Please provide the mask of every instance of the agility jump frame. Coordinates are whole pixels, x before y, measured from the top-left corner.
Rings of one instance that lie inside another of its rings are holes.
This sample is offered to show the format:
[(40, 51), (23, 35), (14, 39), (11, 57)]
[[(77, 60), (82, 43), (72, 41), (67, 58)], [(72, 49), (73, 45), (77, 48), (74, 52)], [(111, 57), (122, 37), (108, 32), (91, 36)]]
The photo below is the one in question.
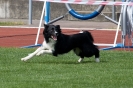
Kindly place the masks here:
[[(44, 3), (42, 13), (40, 20), (38, 31), (36, 39), (35, 45), (37, 45), (37, 46), (41, 44), (37, 44), (38, 42), (39, 35), (41, 26), (44, 13), (44, 9), (45, 11), (45, 24), (48, 24), (49, 20), (49, 12), (50, 14), (49, 9), (50, 5), (49, 7), (50, 3), (49, 2), (56, 2), (61, 3), (65, 3), (68, 10), (69, 10), (69, 13), (73, 16), (79, 19), (80, 19), (84, 20), (93, 18), (93, 15), (92, 15), (95, 11), (90, 15), (91, 14), (84, 16), (83, 16), (77, 13), (72, 9), (70, 8), (69, 4), (66, 4), (66, 3), (80, 4), (84, 4), (99, 5), (133, 5), (133, 3), (132, 2), (128, 3), (130, 2), (126, 3), (128, 2), (114, 2), (100, 1), (92, 1), (94, 2), (90, 1), (91, 2), (87, 1), (88, 2), (84, 1), (82, 2), (81, 0), (81, 3), (77, 2), (76, 3), (77, 0), (75, 2), (70, 2), (70, 0), (68, 1), (63, 1), (63, 2), (60, 0), (51, 0), (53, 1), (49, 0), (33, 0), (34, 1), (44, 1)], [(121, 14), (120, 16), (117, 28), (115, 37), (114, 42), (114, 44), (97, 44), (95, 45), (104, 46), (114, 46), (109, 49), (115, 48), (119, 48), (123, 46), (124, 45), (118, 44), (116, 44), (117, 39), (118, 35), (118, 32), (120, 28), (119, 29), (121, 20)], [(95, 18), (101, 11), (102, 11), (103, 7), (100, 7), (98, 8), (99, 13), (94, 15)], [(105, 48), (104, 50), (109, 50)], [(85, 17), (89, 16), (88, 17), (88, 18)], [(50, 1), (48, 2), (46, 1)], [(100, 8), (100, 11), (99, 9)], [(80, 17), (77, 17), (78, 16)]]

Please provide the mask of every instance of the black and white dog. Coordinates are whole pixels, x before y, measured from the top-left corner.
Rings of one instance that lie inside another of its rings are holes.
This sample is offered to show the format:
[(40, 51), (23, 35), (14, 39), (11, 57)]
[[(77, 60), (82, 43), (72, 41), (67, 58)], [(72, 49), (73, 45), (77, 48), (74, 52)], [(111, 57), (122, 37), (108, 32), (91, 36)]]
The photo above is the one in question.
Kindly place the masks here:
[(55, 56), (59, 55), (57, 54), (62, 54), (67, 53), (72, 50), (73, 50), (76, 55), (80, 57), (81, 58), (77, 61), (80, 62), (82, 61), (84, 57), (90, 57), (94, 55), (95, 55), (95, 59), (97, 63), (98, 62), (100, 61), (99, 58), (99, 51), (98, 47), (93, 44), (94, 40), (90, 32), (86, 31), (83, 31), (79, 33), (71, 35), (67, 35), (62, 33), (59, 25), (44, 25), (45, 28), (44, 29), (43, 33), (45, 40), (42, 45), (41, 47), (40, 47), (34, 52), (23, 58), (21, 58), (22, 61), (26, 61), (36, 55), (38, 56), (42, 54), (53, 54)]

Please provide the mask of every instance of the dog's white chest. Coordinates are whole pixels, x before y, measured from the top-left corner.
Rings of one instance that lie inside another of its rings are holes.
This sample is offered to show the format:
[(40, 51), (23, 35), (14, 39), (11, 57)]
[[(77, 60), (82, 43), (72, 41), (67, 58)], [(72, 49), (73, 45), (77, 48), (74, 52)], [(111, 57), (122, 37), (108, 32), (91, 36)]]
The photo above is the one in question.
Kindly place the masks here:
[(42, 45), (44, 47), (46, 48), (44, 49), (54, 50), (54, 46), (56, 42), (55, 40), (51, 39), (50, 38), (48, 43), (47, 44), (45, 40)]

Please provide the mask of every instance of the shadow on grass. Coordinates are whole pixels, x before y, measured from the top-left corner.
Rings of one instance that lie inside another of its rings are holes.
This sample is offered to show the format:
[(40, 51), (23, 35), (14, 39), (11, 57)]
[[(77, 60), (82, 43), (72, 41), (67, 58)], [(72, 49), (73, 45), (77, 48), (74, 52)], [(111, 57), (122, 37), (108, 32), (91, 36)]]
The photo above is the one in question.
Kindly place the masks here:
[(107, 63), (109, 61), (102, 61), (98, 62), (92, 61), (85, 61), (81, 62), (84, 64), (89, 63)]
[[(79, 62), (81, 63), (74, 61), (76, 62), (72, 61), (35, 61), (37, 62), (33, 61), (29, 61), (25, 63), (33, 63), (46, 64), (85, 64), (92, 63), (96, 63), (98, 62), (92, 61), (87, 61)], [(109, 61), (100, 61), (99, 63), (107, 63)]]

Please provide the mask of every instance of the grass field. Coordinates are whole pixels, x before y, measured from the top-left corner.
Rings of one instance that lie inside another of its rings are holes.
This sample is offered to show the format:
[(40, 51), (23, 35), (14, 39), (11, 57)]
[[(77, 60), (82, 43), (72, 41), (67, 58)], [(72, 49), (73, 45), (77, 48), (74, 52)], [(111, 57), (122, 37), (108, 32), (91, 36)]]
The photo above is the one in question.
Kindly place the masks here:
[(89, 58), (85, 58), (84, 62), (80, 63), (76, 62), (79, 58), (71, 52), (68, 54), (61, 55), (57, 57), (54, 57), (50, 55), (44, 55), (37, 57), (35, 57), (26, 62), (23, 62), (19, 59), (34, 51), (36, 49), (34, 48), (30, 49), (20, 48), (0, 48), (0, 88), (133, 88), (133, 52), (121, 51), (112, 51), (114, 50), (106, 51), (102, 51), (100, 52), (101, 58), (101, 62), (97, 64), (94, 60), (94, 57)]
[(0, 26), (11, 26), (20, 25), (24, 25), (24, 23), (22, 22), (0, 22)]

